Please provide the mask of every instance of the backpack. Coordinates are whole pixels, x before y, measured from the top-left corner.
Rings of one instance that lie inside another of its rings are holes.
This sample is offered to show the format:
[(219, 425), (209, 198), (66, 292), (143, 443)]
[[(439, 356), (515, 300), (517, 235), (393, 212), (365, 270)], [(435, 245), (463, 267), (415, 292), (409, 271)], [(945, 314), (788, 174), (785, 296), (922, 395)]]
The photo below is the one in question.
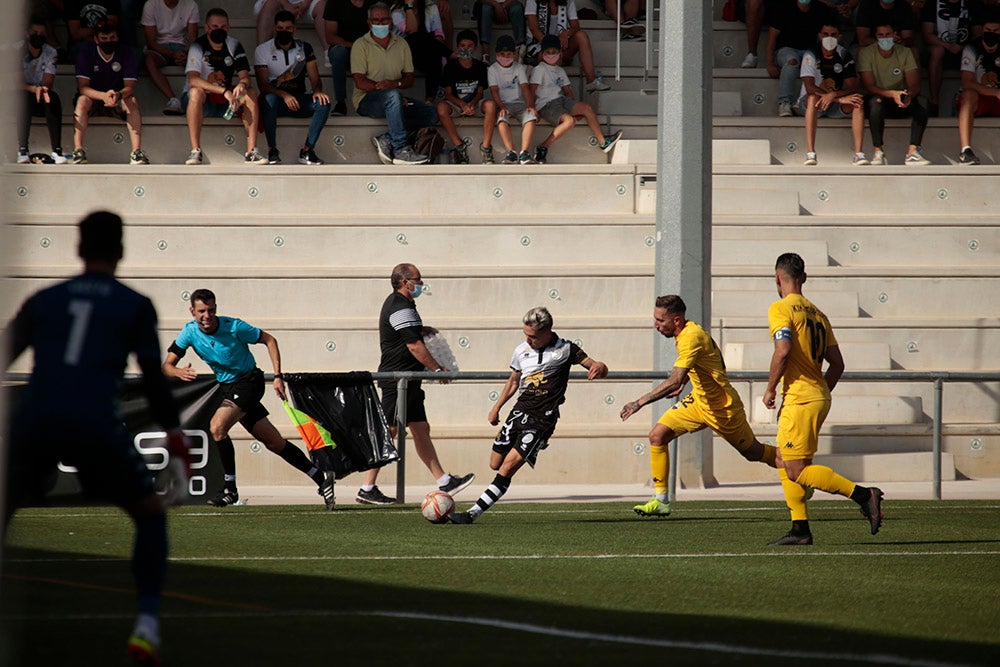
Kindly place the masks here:
[(429, 163), (437, 163), (445, 144), (444, 139), (436, 129), (432, 127), (423, 127), (409, 133), (408, 140), (413, 149), (418, 153), (425, 155), (429, 158)]

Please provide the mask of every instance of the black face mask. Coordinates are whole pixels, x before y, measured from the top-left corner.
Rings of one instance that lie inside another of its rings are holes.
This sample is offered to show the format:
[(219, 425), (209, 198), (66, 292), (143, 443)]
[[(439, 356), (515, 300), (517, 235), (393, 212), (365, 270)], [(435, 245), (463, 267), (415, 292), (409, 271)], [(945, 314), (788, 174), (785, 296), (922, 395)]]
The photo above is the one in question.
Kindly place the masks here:
[(220, 44), (224, 43), (229, 33), (225, 30), (220, 28), (214, 30), (209, 33), (209, 38), (213, 43)]
[(42, 47), (45, 43), (46, 39), (44, 35), (34, 34), (29, 36), (29, 43), (32, 48), (38, 49)]
[(994, 48), (1000, 45), (1000, 34), (991, 32), (984, 32), (982, 36), (982, 41), (985, 46), (989, 48)]
[(278, 46), (283, 48), (288, 46), (293, 43), (294, 38), (293, 33), (285, 31), (281, 31), (275, 33), (274, 41)]
[(109, 42), (104, 42), (98, 43), (98, 47), (104, 55), (109, 56), (114, 53), (118, 43), (117, 41), (111, 41)]

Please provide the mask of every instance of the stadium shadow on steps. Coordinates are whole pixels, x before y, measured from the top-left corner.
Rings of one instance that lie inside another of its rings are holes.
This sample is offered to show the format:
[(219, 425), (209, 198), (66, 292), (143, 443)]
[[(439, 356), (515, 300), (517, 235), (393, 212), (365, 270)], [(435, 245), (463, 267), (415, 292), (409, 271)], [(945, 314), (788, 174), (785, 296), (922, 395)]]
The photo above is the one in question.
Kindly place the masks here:
[[(191, 667), (231, 664), (246, 667), (282, 665), (404, 665), (479, 664), (494, 654), (510, 665), (594, 665), (655, 664), (668, 656), (671, 665), (732, 665), (802, 665), (802, 656), (789, 656), (786, 651), (815, 651), (811, 664), (840, 664), (837, 655), (904, 656), (909, 660), (972, 664), (997, 664), (1000, 652), (998, 645), (924, 640), (759, 619), (685, 614), (664, 598), (661, 609), (638, 612), (617, 612), (595, 607), (559, 605), (495, 594), (454, 593), (453, 561), (413, 561), (407, 567), (427, 569), (426, 587), (406, 587), (308, 574), (308, 561), (279, 561), (263, 565), (288, 571), (284, 574), (254, 572), (257, 560), (225, 566), (171, 562), (163, 610), (164, 664)], [(124, 642), (133, 622), (133, 598), (127, 560), (10, 547), (5, 550), (0, 607), (0, 665), (67, 665), (95, 667), (124, 664)], [(529, 624), (547, 632), (539, 633), (473, 623), (477, 618)], [(501, 587), (490, 562), (475, 565), (491, 588)], [(743, 654), (689, 648), (700, 643), (745, 648)], [(643, 638), (670, 644), (604, 641), (598, 637), (608, 635)], [(376, 581), (382, 575), (380, 562), (374, 561), (365, 576)], [(428, 615), (436, 618), (378, 615), (370, 612)], [(324, 561), (321, 566), (335, 572), (337, 560)], [(539, 567), (532, 560), (516, 566), (523, 569)], [(565, 636), (554, 636), (553, 629), (567, 631)], [(887, 628), (900, 620), (885, 618)]]

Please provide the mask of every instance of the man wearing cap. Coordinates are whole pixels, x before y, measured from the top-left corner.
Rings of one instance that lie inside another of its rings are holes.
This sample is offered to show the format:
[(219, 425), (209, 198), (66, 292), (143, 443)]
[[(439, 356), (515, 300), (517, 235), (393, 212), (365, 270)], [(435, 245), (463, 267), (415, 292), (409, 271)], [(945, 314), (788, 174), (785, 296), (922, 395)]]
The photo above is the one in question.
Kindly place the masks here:
[(77, 60), (76, 71), (78, 90), (74, 114), (74, 149), (71, 160), (73, 164), (84, 164), (88, 162), (84, 146), (84, 139), (88, 126), (89, 116), (95, 114), (108, 116), (124, 120), (127, 124), (132, 150), (130, 157), (130, 165), (145, 165), (150, 163), (141, 148), (141, 117), (137, 100), (134, 95), (138, 74), (138, 60), (132, 48), (119, 48), (117, 29), (111, 23), (101, 22), (97, 24), (93, 43), (81, 49)]

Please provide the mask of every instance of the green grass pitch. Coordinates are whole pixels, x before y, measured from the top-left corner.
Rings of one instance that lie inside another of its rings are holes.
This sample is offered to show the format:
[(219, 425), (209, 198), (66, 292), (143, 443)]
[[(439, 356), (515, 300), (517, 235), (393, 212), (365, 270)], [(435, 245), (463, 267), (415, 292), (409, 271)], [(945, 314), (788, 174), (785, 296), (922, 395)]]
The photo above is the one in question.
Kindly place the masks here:
[[(1000, 665), (1000, 501), (887, 501), (883, 531), (873, 537), (855, 505), (845, 500), (811, 502), (813, 547), (766, 547), (788, 529), (787, 511), (780, 502), (681, 502), (668, 519), (640, 519), (630, 511), (631, 503), (538, 504), (500, 503), (472, 526), (430, 525), (413, 505), (379, 508), (340, 506), (330, 514), (318, 506), (249, 506), (223, 509), (188, 507), (170, 512), (171, 558), (163, 610), (164, 666), (389, 665), (852, 665)], [(127, 517), (110, 507), (26, 509), (17, 514), (8, 531), (0, 582), (0, 665), (125, 665), (124, 643), (133, 622), (134, 595), (129, 570), (132, 531)]]

